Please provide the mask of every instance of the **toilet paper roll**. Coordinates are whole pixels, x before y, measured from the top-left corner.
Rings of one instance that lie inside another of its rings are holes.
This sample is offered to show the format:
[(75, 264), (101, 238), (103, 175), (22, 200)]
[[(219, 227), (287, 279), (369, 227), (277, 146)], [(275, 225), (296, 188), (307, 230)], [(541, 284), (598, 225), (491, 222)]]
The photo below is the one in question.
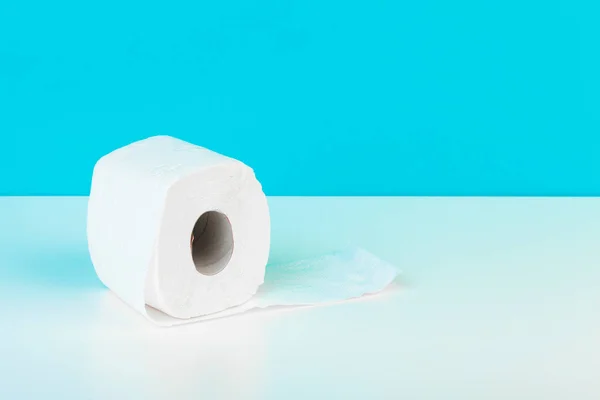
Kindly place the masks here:
[(262, 291), (256, 295), (260, 285), (264, 282), (270, 242), (270, 224), (267, 200), (252, 169), (239, 161), (168, 136), (156, 136), (120, 148), (101, 158), (94, 168), (88, 208), (88, 243), (92, 262), (101, 281), (125, 302), (159, 325), (171, 325), (234, 314), (255, 307), (267, 307), (271, 305), (313, 304), (339, 300), (381, 290), (398, 275), (397, 269), (364, 251), (351, 251), (274, 267)]

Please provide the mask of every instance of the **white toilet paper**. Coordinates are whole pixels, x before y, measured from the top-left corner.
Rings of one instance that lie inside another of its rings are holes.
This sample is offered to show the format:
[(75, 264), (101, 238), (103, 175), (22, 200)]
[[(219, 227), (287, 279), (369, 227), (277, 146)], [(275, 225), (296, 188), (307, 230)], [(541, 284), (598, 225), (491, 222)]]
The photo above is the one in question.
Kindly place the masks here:
[(91, 258), (100, 280), (124, 301), (159, 325), (171, 325), (239, 313), (251, 308), (276, 305), (311, 304), (345, 299), (381, 290), (395, 278), (398, 272), (396, 268), (363, 251), (351, 251), (286, 265), (269, 267), (266, 283), (259, 293), (255, 296), (264, 279), (269, 250), (270, 232), (269, 216), (266, 198), (251, 168), (238, 161), (168, 136), (156, 136), (120, 148), (101, 158), (95, 166), (88, 208), (88, 241)]

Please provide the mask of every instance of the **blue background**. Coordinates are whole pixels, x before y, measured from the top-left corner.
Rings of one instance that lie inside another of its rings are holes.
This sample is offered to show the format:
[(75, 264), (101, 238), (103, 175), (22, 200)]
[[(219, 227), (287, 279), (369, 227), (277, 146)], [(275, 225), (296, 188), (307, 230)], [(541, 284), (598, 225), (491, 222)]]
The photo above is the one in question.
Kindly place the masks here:
[(170, 134), (242, 160), (253, 166), (269, 195), (600, 195), (600, 33), (598, 8), (590, 1), (388, 1), (238, 0), (154, 3), (138, 1), (56, 2), (4, 1), (0, 3), (0, 195), (87, 194), (94, 160), (115, 148), (154, 134)]

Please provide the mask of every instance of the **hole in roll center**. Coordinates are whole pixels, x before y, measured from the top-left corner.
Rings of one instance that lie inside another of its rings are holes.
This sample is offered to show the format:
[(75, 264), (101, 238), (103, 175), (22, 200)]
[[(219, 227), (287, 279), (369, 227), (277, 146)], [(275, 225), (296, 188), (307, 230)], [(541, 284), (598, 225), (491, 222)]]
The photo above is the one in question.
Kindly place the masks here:
[(231, 223), (225, 214), (215, 211), (209, 211), (202, 214), (198, 219), (195, 224), (191, 234), (190, 245), (192, 257), (196, 270), (203, 275), (215, 275), (222, 271), (230, 261), (233, 251), (234, 244)]

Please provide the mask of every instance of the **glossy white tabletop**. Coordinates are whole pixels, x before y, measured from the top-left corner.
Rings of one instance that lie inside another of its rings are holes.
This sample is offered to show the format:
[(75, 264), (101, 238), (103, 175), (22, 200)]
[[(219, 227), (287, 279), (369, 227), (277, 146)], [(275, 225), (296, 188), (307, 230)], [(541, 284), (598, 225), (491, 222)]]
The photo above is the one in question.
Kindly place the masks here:
[(310, 399), (333, 398), (382, 399), (600, 399), (600, 199), (584, 198), (269, 198), (272, 217), (272, 262), (289, 261), (358, 245), (403, 268), (401, 281), (382, 294), (325, 307), (253, 311), (241, 316), (171, 328), (156, 328), (121, 302), (97, 280), (87, 252), (85, 222), (87, 197), (15, 198), (0, 198), (0, 398), (115, 399)]

